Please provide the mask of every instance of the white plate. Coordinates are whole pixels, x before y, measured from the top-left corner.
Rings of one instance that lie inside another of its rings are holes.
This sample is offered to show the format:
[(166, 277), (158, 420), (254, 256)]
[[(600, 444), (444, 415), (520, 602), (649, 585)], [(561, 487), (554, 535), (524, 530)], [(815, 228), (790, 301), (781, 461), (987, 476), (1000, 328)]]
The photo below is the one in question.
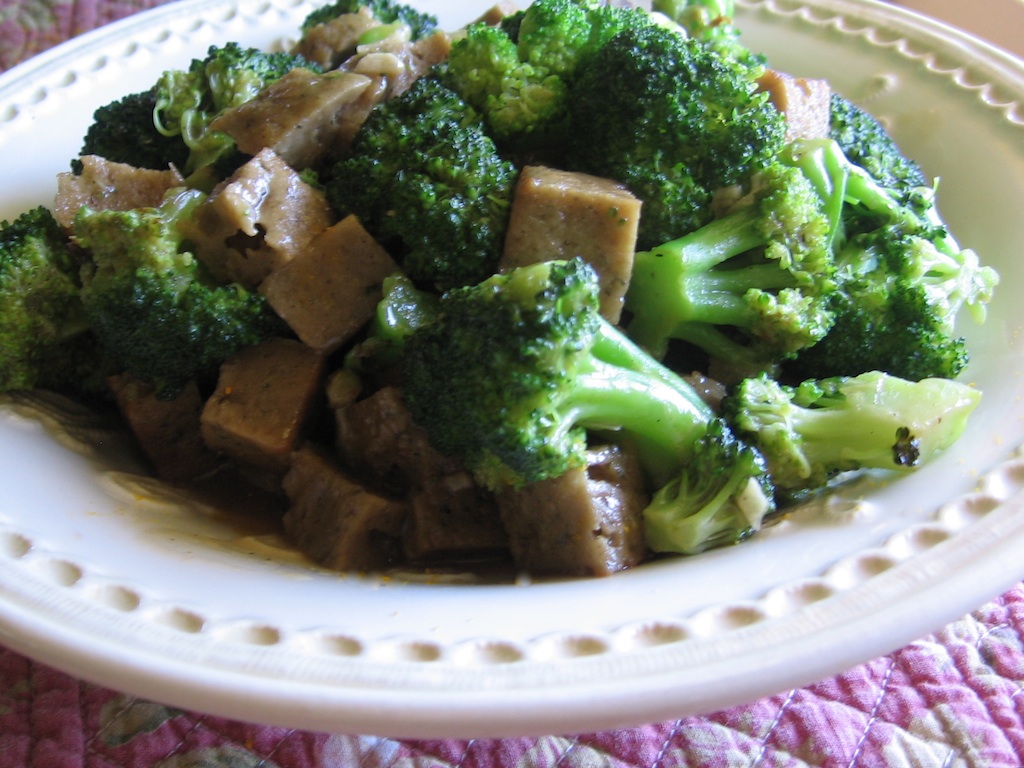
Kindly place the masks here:
[[(59, 439), (14, 403), (0, 409), (0, 640), (29, 655), (95, 682), (186, 708), (275, 725), (409, 737), (472, 737), (575, 732), (629, 725), (713, 710), (811, 682), (898, 647), (981, 605), (1024, 577), (1024, 523), (1019, 496), (1024, 477), (1018, 446), (1024, 439), (1024, 301), (1019, 218), (1024, 199), (1024, 66), (960, 34), (880, 3), (832, 0), (803, 3), (745, 0), (740, 18), (748, 45), (767, 52), (776, 66), (799, 75), (822, 76), (881, 115), (928, 172), (944, 177), (939, 200), (957, 235), (1002, 272), (1003, 282), (984, 328), (966, 327), (975, 356), (966, 377), (984, 389), (984, 400), (958, 448), (915, 475), (888, 485), (856, 485), (813, 514), (801, 513), (738, 548), (650, 565), (608, 579), (509, 585), (420, 583), (330, 574), (307, 567), (269, 539), (247, 536), (199, 508), (177, 506), (110, 463), (118, 442), (86, 417), (70, 418), (73, 438)], [(32, 60), (0, 77), (0, 215), (11, 216), (52, 196), (55, 176), (75, 153), (94, 107), (151, 84), (158, 73), (229, 39), (268, 47), (293, 34), (309, 7), (293, 0), (187, 0), (113, 25)], [(477, 15), (475, 2), (424, 2), (450, 28)]]

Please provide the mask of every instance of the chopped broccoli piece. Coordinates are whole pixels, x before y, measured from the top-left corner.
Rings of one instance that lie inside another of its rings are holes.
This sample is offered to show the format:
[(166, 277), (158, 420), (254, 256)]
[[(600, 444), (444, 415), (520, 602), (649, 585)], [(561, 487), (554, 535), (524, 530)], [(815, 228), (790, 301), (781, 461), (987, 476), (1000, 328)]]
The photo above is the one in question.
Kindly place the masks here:
[(826, 298), (834, 288), (830, 239), (834, 226), (816, 189), (799, 168), (777, 162), (758, 175), (754, 191), (734, 209), (693, 232), (649, 250), (637, 252), (626, 304), (631, 316), (626, 329), (630, 337), (656, 357), (663, 358), (672, 339), (692, 344), (718, 362), (748, 374), (769, 368), (823, 338), (831, 326), (832, 318)]
[(734, 55), (763, 61), (763, 57), (748, 50), (740, 42), (740, 32), (734, 21), (735, 9), (735, 0), (652, 0), (652, 11), (663, 15), (677, 24), (691, 37), (704, 43), (718, 47)]
[(464, 98), (484, 115), (489, 131), (501, 145), (517, 149), (547, 147), (546, 152), (559, 153), (549, 145), (561, 142), (565, 128), (567, 94), (580, 63), (621, 30), (631, 25), (652, 23), (643, 11), (609, 6), (592, 0), (538, 0), (508, 23), (493, 27), (481, 23), (469, 26), (465, 35), (454, 42), (446, 67), (447, 81)]
[[(124, 163), (135, 167), (159, 170), (166, 170), (169, 166), (184, 167), (190, 151), (177, 135), (166, 135), (158, 130), (154, 122), (154, 114), (157, 104), (157, 90), (155, 86), (146, 91), (132, 94), (98, 108), (93, 115), (93, 121), (83, 139), (80, 155), (97, 155), (113, 162)], [(80, 167), (79, 161), (73, 160), (72, 167), (77, 173)]]
[(905, 156), (883, 125), (872, 115), (838, 93), (832, 92), (830, 102), (830, 137), (835, 140), (850, 161), (862, 167), (882, 186), (899, 193), (913, 188), (927, 185), (927, 180), (919, 165)]
[(964, 307), (979, 321), (984, 320), (985, 308), (999, 279), (993, 268), (981, 265), (976, 252), (959, 246), (938, 214), (934, 189), (919, 187), (901, 194), (880, 185), (867, 171), (849, 160), (833, 140), (796, 142), (794, 155), (811, 157), (831, 189), (841, 191), (843, 202), (841, 229), (836, 241), (835, 274), (837, 289), (830, 294), (829, 305), (835, 319), (832, 329), (815, 345), (802, 351), (786, 366), (794, 378), (822, 378), (880, 370), (903, 378), (956, 377), (969, 360), (964, 341), (955, 331), (955, 321)]
[[(747, 181), (753, 173), (769, 165), (783, 147), (785, 136), (784, 118), (756, 85), (764, 66), (686, 37), (677, 30), (652, 23), (626, 27), (592, 55), (576, 77), (569, 94), (569, 124), (580, 139), (571, 143), (567, 161), (572, 169), (624, 181), (645, 204), (639, 235), (640, 247), (645, 250), (699, 228), (711, 218), (708, 203), (714, 190)], [(659, 204), (668, 193), (669, 204)]]
[(249, 102), (265, 87), (297, 66), (317, 71), (318, 67), (300, 56), (283, 52), (267, 52), (253, 48), (243, 48), (238, 43), (230, 42), (222, 46), (211, 46), (203, 59), (194, 59), (187, 70), (166, 70), (156, 84), (156, 101), (154, 119), (158, 132), (169, 137), (180, 137), (188, 149), (188, 158), (182, 170), (187, 174), (193, 174), (202, 169), (212, 169), (219, 176), (239, 164), (241, 159), (233, 140), (223, 132), (210, 130), (210, 124), (222, 111)]
[(88, 324), (79, 297), (81, 259), (48, 209), (36, 206), (11, 221), (0, 222), (0, 391), (24, 390), (39, 387), (74, 393), (86, 389), (90, 373), (86, 353), (92, 349)]
[[(638, 348), (599, 314), (597, 273), (580, 258), (521, 267), (441, 295), (438, 318), (408, 336), (403, 349), (403, 393), (412, 414), (441, 452), (460, 458), (481, 484), (489, 488), (520, 487), (585, 466), (588, 430), (633, 443), (653, 487), (676, 483), (670, 513), (665, 502), (651, 526), (652, 543), (663, 551), (679, 551), (672, 535), (657, 533), (690, 515), (717, 515), (720, 508), (742, 503), (746, 520), (760, 520), (772, 507), (770, 489), (764, 486), (760, 464), (747, 447), (730, 442), (729, 432), (688, 384)], [(696, 460), (696, 451), (714, 452), (715, 460)], [(715, 544), (729, 539), (714, 537)]]
[(87, 317), (101, 347), (114, 366), (156, 386), (160, 397), (173, 398), (190, 380), (213, 376), (221, 362), (238, 350), (285, 331), (285, 325), (272, 313), (263, 297), (234, 284), (222, 285), (211, 280), (191, 253), (185, 250), (178, 226), (204, 198), (199, 191), (178, 190), (170, 192), (161, 207), (124, 211), (81, 209), (75, 219), (74, 238), (89, 254), (93, 261), (84, 271), (81, 295)]
[(917, 468), (951, 446), (963, 433), (969, 416), (980, 401), (981, 394), (967, 385), (947, 379), (933, 378), (914, 382), (872, 370), (855, 376), (808, 380), (793, 388), (763, 375), (745, 380), (723, 402), (723, 413), (737, 435), (755, 445), (764, 457), (773, 482), (780, 492), (795, 493), (822, 488), (838, 473), (861, 469), (887, 469), (901, 471)]
[(344, 14), (356, 13), (363, 7), (378, 21), (387, 25), (398, 23), (409, 27), (411, 39), (418, 39), (432, 33), (438, 26), (437, 18), (432, 14), (422, 12), (409, 5), (391, 0), (337, 0), (314, 10), (305, 18), (301, 26), (303, 31), (323, 23), (327, 23)]
[(478, 114), (436, 78), (422, 76), (410, 89), (373, 109), (354, 139), (351, 155), (335, 164), (325, 182), (329, 202), (342, 214), (355, 213), (369, 231), (390, 250), (412, 279), (446, 288), (478, 282), (494, 272), (503, 244), (517, 168), (499, 154), (495, 145), (483, 129)]

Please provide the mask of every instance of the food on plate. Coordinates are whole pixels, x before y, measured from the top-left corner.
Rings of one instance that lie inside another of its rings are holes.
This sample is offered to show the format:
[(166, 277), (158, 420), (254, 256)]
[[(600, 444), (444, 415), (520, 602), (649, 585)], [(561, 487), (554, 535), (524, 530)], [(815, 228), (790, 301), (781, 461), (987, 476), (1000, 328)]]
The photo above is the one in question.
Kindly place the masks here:
[(957, 442), (982, 394), (958, 379), (970, 360), (958, 321), (983, 321), (999, 276), (953, 238), (939, 213), (936, 188), (873, 116), (819, 80), (779, 71), (743, 43), (728, 0), (655, 0), (650, 10), (595, 0), (540, 0), (524, 8), (497, 4), (461, 30), (442, 30), (433, 16), (392, 0), (343, 0), (311, 11), (286, 51), (259, 51), (226, 41), (183, 69), (169, 69), (148, 89), (98, 107), (54, 199), (0, 225), (0, 392), (48, 389), (118, 413), (159, 478), (188, 489), (228, 484), (269, 501), (285, 536), (312, 561), (336, 570), (510, 566), (537, 576), (605, 576), (662, 556), (693, 555), (742, 542), (784, 515), (791, 504), (829, 491), (850, 473), (872, 471), (896, 477), (926, 463)]

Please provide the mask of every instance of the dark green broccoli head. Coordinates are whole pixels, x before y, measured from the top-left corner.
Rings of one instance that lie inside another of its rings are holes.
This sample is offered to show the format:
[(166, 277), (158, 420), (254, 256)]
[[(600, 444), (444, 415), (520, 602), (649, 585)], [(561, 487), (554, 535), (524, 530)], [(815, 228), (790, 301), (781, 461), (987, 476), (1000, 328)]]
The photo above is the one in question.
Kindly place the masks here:
[(180, 137), (189, 151), (184, 171), (189, 174), (209, 166), (227, 163), (228, 169), (239, 160), (233, 140), (225, 133), (209, 130), (210, 123), (223, 111), (250, 101), (265, 87), (296, 67), (319, 70), (301, 56), (283, 52), (268, 52), (230, 42), (222, 46), (211, 46), (204, 59), (194, 59), (187, 70), (169, 70), (164, 72), (156, 84), (156, 102), (153, 115), (157, 131), (168, 137)]
[[(628, 26), (593, 54), (572, 85), (569, 102), (570, 124), (577, 127), (581, 140), (572, 143), (568, 163), (576, 169), (617, 179), (628, 177), (661, 179), (670, 174), (684, 187), (679, 197), (706, 196), (721, 187), (742, 182), (774, 159), (783, 146), (785, 129), (782, 115), (768, 102), (768, 95), (757, 91), (757, 79), (764, 69), (747, 60), (736, 58), (658, 24)], [(642, 248), (655, 245), (676, 222), (662, 223), (645, 211), (640, 234)], [(642, 200), (651, 193), (644, 189), (632, 189)], [(676, 230), (675, 237), (689, 230)]]
[(399, 23), (409, 27), (412, 39), (418, 39), (431, 33), (439, 26), (435, 15), (419, 11), (411, 6), (394, 0), (338, 0), (312, 11), (304, 20), (301, 26), (303, 31), (319, 24), (330, 22), (341, 15), (355, 13), (364, 7), (377, 20), (384, 24)]
[(861, 166), (882, 186), (901, 192), (910, 188), (927, 185), (927, 179), (917, 163), (905, 156), (892, 137), (877, 118), (838, 93), (832, 93), (830, 104), (830, 137), (837, 142), (850, 161)]
[(554, 156), (560, 155), (553, 147), (564, 141), (567, 97), (577, 70), (589, 57), (612, 37), (625, 27), (652, 23), (642, 11), (611, 6), (589, 0), (538, 0), (506, 23), (493, 27), (482, 24), (471, 25), (465, 35), (454, 42), (446, 67), (448, 83), (464, 98), (484, 115), (490, 133), (502, 144), (517, 150), (544, 148)]
[(262, 296), (235, 285), (220, 285), (209, 279), (191, 253), (185, 250), (176, 224), (203, 198), (200, 193), (182, 192), (159, 207), (126, 211), (95, 211), (84, 207), (75, 217), (75, 240), (90, 253), (92, 264), (84, 273), (82, 300), (94, 334), (112, 366), (156, 385), (159, 396), (173, 398), (188, 381), (213, 376), (219, 364), (235, 352), (285, 330), (283, 324), (271, 311)]
[(76, 390), (86, 375), (79, 351), (87, 345), (88, 325), (79, 297), (81, 260), (48, 209), (39, 206), (23, 213), (15, 219), (0, 224), (0, 391), (29, 389), (39, 387)]
[[(165, 170), (171, 165), (183, 168), (188, 158), (188, 147), (176, 136), (168, 136), (160, 132), (154, 124), (154, 113), (157, 103), (157, 90), (155, 86), (147, 91), (128, 95), (97, 109), (93, 115), (93, 121), (83, 139), (80, 155), (97, 155), (114, 162), (126, 163), (135, 167), (159, 170)], [(77, 160), (71, 166), (77, 170)]]
[(445, 454), (462, 457), (475, 474), (490, 486), (518, 485), (560, 475), (571, 467), (585, 467), (586, 436), (560, 402), (571, 394), (588, 360), (599, 320), (597, 283), (592, 271), (579, 261), (519, 269), (490, 279), (479, 285), (450, 291), (442, 296), (439, 318), (407, 338), (403, 365), (405, 398), (416, 420), (428, 431), (434, 444)]
[(494, 272), (501, 252), (513, 187), (518, 170), (500, 155), (476, 114), (452, 91), (432, 77), (420, 78), (409, 90), (374, 109), (354, 139), (351, 156), (337, 163), (325, 184), (329, 200), (340, 213), (356, 213), (370, 232), (391, 250), (411, 278), (445, 287), (476, 283)]

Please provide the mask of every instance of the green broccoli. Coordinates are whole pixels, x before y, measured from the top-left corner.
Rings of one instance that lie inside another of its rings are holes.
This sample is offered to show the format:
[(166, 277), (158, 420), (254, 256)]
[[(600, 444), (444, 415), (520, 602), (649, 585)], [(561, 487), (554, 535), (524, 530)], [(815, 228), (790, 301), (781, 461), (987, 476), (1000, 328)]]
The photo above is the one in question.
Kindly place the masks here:
[(940, 377), (913, 382), (874, 370), (854, 376), (805, 381), (797, 386), (786, 386), (764, 375), (745, 380), (722, 402), (723, 415), (739, 437), (756, 446), (765, 458), (773, 483), (780, 492), (795, 494), (824, 487), (839, 473), (861, 469), (886, 469), (904, 472), (922, 465), (952, 445), (963, 433), (969, 416), (980, 401), (981, 393), (964, 384)]
[(160, 207), (125, 211), (81, 209), (75, 217), (74, 238), (93, 260), (83, 271), (82, 302), (90, 325), (110, 365), (154, 384), (160, 397), (172, 398), (192, 379), (203, 381), (214, 375), (220, 363), (237, 351), (286, 330), (262, 296), (234, 284), (224, 285), (212, 281), (192, 254), (186, 250), (178, 226), (204, 198), (203, 193), (193, 190), (171, 191)]
[(265, 87), (297, 66), (317, 71), (318, 67), (298, 55), (281, 52), (267, 52), (253, 48), (244, 48), (237, 43), (230, 42), (222, 46), (211, 46), (203, 59), (194, 59), (186, 70), (166, 70), (156, 84), (156, 102), (153, 114), (157, 130), (166, 137), (180, 137), (188, 149), (188, 158), (182, 170), (189, 176), (203, 170), (214, 173), (215, 181), (241, 163), (242, 159), (231, 137), (222, 132), (210, 130), (210, 124), (222, 111), (249, 102)]
[(880, 370), (903, 378), (956, 377), (969, 361), (964, 339), (955, 332), (955, 322), (964, 307), (981, 322), (999, 276), (991, 267), (982, 266), (975, 251), (960, 247), (938, 215), (935, 188), (919, 187), (900, 193), (884, 187), (864, 169), (850, 161), (832, 139), (794, 143), (797, 164), (804, 157), (821, 172), (821, 183), (842, 196), (841, 226), (835, 245), (835, 276), (837, 288), (829, 295), (829, 307), (835, 319), (831, 329), (820, 342), (800, 352), (786, 367), (793, 378), (824, 378)]
[(882, 186), (899, 193), (918, 187), (927, 186), (927, 180), (920, 166), (914, 161), (906, 157), (888, 132), (878, 119), (840, 94), (832, 92), (830, 103), (830, 138), (834, 139), (850, 161), (862, 167)]
[(831, 238), (835, 226), (816, 188), (800, 169), (779, 161), (758, 175), (754, 190), (730, 212), (688, 234), (647, 251), (638, 251), (625, 304), (631, 316), (626, 327), (631, 338), (658, 358), (663, 358), (672, 339), (690, 343), (716, 362), (746, 375), (767, 369), (822, 339), (833, 323), (826, 297), (834, 290)]
[(740, 31), (734, 22), (735, 10), (735, 0), (652, 0), (652, 11), (663, 15), (677, 24), (691, 37), (702, 42), (719, 48), (733, 55), (763, 61), (763, 56), (753, 53), (740, 43)]
[[(154, 111), (157, 105), (157, 90), (155, 86), (146, 91), (131, 94), (101, 107), (93, 113), (93, 120), (83, 139), (80, 155), (97, 155), (113, 162), (118, 162), (141, 168), (165, 170), (171, 165), (183, 169), (188, 159), (189, 149), (177, 135), (166, 135), (158, 130), (154, 122)], [(79, 173), (80, 162), (76, 159), (72, 161), (72, 169)]]
[(36, 207), (25, 212), (12, 221), (0, 222), (0, 391), (24, 390), (40, 387), (73, 393), (87, 387), (90, 373), (87, 354), (92, 348), (87, 319), (79, 297), (81, 259), (48, 208)]
[(366, 228), (396, 256), (406, 273), (415, 280), (444, 288), (478, 282), (494, 272), (502, 249), (513, 188), (518, 172), (516, 166), (502, 157), (485, 131), (477, 113), (435, 77), (421, 77), (410, 89), (373, 109), (353, 140), (352, 153), (330, 169), (324, 181), (329, 201), (342, 214), (356, 213)]
[(558, 155), (557, 145), (564, 139), (567, 95), (579, 65), (618, 32), (630, 25), (647, 25), (652, 23), (644, 11), (614, 7), (592, 0), (537, 0), (511, 22), (494, 27), (483, 24), (470, 25), (464, 36), (454, 41), (445, 70), (448, 84), (484, 116), (489, 131), (502, 146), (517, 150), (543, 148), (548, 154)]
[(784, 118), (757, 86), (764, 67), (749, 57), (742, 57), (689, 38), (675, 29), (650, 22), (625, 28), (589, 57), (575, 79), (568, 95), (569, 126), (580, 139), (571, 143), (566, 161), (570, 169), (623, 181), (645, 204), (639, 232), (639, 248), (647, 249), (690, 232), (709, 222), (711, 195), (720, 188), (746, 182), (752, 174), (772, 163), (786, 141)]
[(411, 6), (391, 0), (339, 0), (320, 7), (309, 13), (300, 27), (304, 31), (320, 24), (327, 23), (342, 15), (356, 13), (363, 7), (378, 21), (385, 25), (402, 24), (410, 29), (410, 39), (418, 39), (431, 33), (438, 27), (438, 21), (434, 15), (419, 11)]
[(438, 317), (406, 337), (402, 353), (403, 393), (412, 414), (441, 452), (461, 459), (480, 484), (491, 489), (525, 486), (586, 465), (587, 430), (634, 443), (653, 488), (673, 483), (671, 505), (664, 499), (648, 525), (648, 538), (657, 551), (678, 551), (694, 542), (672, 532), (687, 518), (721, 517), (748, 521), (732, 536), (715, 534), (706, 545), (735, 540), (757, 527), (772, 507), (771, 491), (763, 482), (763, 465), (752, 450), (731, 439), (729, 432), (689, 385), (637, 347), (598, 313), (599, 284), (594, 270), (579, 258), (521, 267), (441, 295)]

